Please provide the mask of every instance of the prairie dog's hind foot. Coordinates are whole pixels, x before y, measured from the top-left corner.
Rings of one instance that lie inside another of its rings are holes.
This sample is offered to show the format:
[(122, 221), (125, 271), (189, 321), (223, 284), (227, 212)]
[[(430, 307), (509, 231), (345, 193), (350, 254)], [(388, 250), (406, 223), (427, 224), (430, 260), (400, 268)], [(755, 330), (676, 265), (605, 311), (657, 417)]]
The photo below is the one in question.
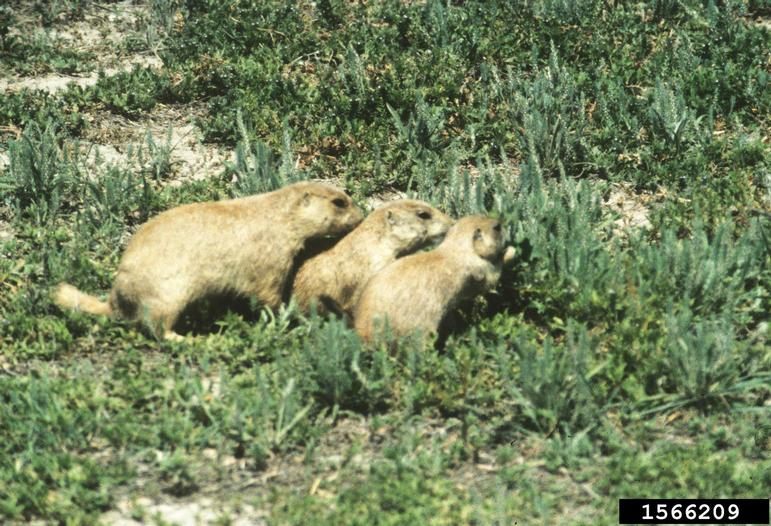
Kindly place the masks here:
[(186, 337), (177, 333), (172, 330), (166, 330), (163, 334), (163, 339), (168, 341), (181, 342), (187, 341)]

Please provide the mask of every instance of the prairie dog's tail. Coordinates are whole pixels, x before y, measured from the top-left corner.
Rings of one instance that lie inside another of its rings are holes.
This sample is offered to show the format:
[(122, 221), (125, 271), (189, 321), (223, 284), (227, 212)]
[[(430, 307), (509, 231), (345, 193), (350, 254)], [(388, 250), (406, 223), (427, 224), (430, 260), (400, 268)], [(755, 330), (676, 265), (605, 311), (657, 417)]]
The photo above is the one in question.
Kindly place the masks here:
[(70, 284), (64, 283), (60, 283), (53, 292), (52, 299), (59, 307), (73, 310), (77, 310), (96, 315), (104, 315), (108, 316), (112, 315), (112, 310), (108, 302), (102, 301), (95, 297), (85, 293)]

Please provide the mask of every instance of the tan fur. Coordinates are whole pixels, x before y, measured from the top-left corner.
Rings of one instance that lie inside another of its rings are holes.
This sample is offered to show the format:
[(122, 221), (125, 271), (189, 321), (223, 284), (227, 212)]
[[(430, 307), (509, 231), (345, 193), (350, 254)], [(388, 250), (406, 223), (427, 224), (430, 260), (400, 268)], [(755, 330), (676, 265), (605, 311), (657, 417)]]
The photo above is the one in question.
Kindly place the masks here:
[(340, 189), (318, 183), (305, 182), (294, 184), (273, 192), (237, 199), (183, 205), (161, 213), (143, 225), (132, 237), (122, 257), (106, 310), (98, 300), (66, 284), (59, 285), (53, 299), (64, 308), (76, 308), (97, 314), (112, 314), (129, 319), (143, 321), (166, 337), (178, 337), (172, 330), (181, 311), (192, 302), (211, 295), (229, 294), (253, 298), (274, 310), (280, 305), (286, 281), (296, 257), (308, 240), (321, 237), (343, 235), (362, 221), (362, 213)]
[(330, 249), (303, 262), (295, 277), (292, 289), (293, 296), (301, 308), (307, 311), (315, 301), (319, 312), (325, 312), (330, 303), (341, 313), (351, 317), (364, 287), (371, 277), (396, 259), (416, 251), (440, 240), (453, 223), (452, 219), (425, 202), (413, 200), (398, 200), (381, 206), (371, 213), (361, 224), (339, 241)]
[(355, 328), (364, 340), (371, 340), (386, 322), (392, 335), (399, 337), (418, 331), (427, 336), (437, 332), (442, 321), (458, 302), (485, 292), (496, 286), (500, 278), (502, 266), (513, 258), (513, 247), (504, 248), (499, 221), (483, 216), (477, 215), (462, 218), (450, 229), (442, 243), (433, 251), (409, 255), (395, 261), (373, 277), (365, 288), (355, 310)]
[(108, 302), (102, 301), (91, 295), (84, 293), (73, 286), (62, 282), (56, 289), (53, 296), (54, 302), (61, 307), (73, 310), (77, 310), (96, 315), (106, 315), (108, 316), (112, 314), (112, 310)]

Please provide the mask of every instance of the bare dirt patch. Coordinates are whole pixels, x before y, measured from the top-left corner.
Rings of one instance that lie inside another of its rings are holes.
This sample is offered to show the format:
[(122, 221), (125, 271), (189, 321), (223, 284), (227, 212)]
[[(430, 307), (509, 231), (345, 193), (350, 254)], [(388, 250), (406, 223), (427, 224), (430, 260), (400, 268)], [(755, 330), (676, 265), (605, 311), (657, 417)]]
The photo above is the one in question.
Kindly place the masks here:
[(386, 190), (372, 195), (366, 199), (365, 203), (368, 210), (372, 210), (388, 202), (396, 200), (409, 198), (405, 192), (395, 190)]
[(180, 526), (203, 526), (213, 524), (228, 524), (232, 526), (262, 526), (266, 524), (263, 519), (264, 513), (247, 504), (233, 507), (225, 506), (211, 498), (200, 498), (195, 501), (158, 501), (144, 497), (119, 502), (116, 509), (101, 515), (101, 523), (116, 526), (139, 526), (150, 523), (173, 524)]
[(97, 156), (103, 161), (109, 164), (131, 164), (153, 155), (153, 149), (168, 153), (171, 167), (171, 184), (178, 185), (185, 181), (198, 180), (221, 173), (225, 168), (227, 163), (235, 160), (235, 152), (210, 144), (205, 144), (201, 133), (194, 123), (196, 116), (202, 113), (204, 109), (189, 105), (183, 106), (158, 106), (153, 113), (144, 116), (136, 121), (107, 112), (103, 112), (90, 116), (90, 125), (84, 136), (85, 141), (84, 145), (88, 150), (89, 159), (94, 162)]
[(53, 73), (30, 77), (10, 75), (0, 79), (0, 89), (13, 92), (25, 89), (55, 93), (74, 83), (82, 87), (90, 86), (98, 82), (98, 71), (102, 70), (106, 76), (129, 70), (135, 66), (160, 68), (163, 62), (150, 47), (152, 38), (147, 33), (149, 13), (147, 4), (125, 0), (112, 4), (90, 4), (80, 19), (69, 21), (58, 21), (49, 29), (40, 28), (38, 18), (32, 14), (31, 2), (23, 2), (18, 9), (19, 22), (11, 32), (11, 36), (22, 36), (25, 32), (54, 47), (65, 47), (73, 51), (90, 53), (94, 60), (79, 66), (90, 73), (80, 75), (68, 75)]
[[(75, 76), (77, 75), (51, 74), (38, 77), (15, 77), (0, 79), (0, 90), (12, 92), (24, 90), (38, 90), (50, 93), (55, 93), (65, 89), (73, 84), (84, 88), (97, 84), (99, 77), (98, 72), (93, 72), (86, 75)], [(153, 56), (136, 55), (123, 60), (117, 67), (108, 67), (103, 70), (104, 74), (109, 77), (118, 73), (131, 70), (134, 66), (147, 67), (161, 67), (161, 60)]]
[[(193, 120), (205, 110), (191, 105), (171, 106), (157, 105), (153, 112), (134, 120), (99, 109), (84, 116), (88, 125), (80, 146), (90, 170), (98, 176), (100, 164), (134, 166), (155, 155), (167, 155), (171, 173), (167, 174), (171, 183), (176, 185), (188, 180), (198, 180), (223, 172), (226, 161), (235, 159), (233, 152), (203, 142), (203, 137)], [(115, 3), (94, 3), (89, 5), (81, 18), (74, 21), (59, 21), (45, 31), (46, 38), (81, 52), (88, 52), (95, 60), (84, 67), (91, 73), (80, 75), (67, 75), (55, 73), (29, 77), (10, 76), (0, 79), (0, 89), (8, 91), (37, 90), (54, 93), (73, 84), (85, 87), (95, 84), (99, 78), (99, 71), (109, 77), (137, 66), (163, 69), (162, 61), (153, 50), (149, 9), (148, 3), (125, 0)], [(42, 31), (37, 25), (39, 21), (28, 2), (20, 7), (20, 23), (14, 31)], [(4, 169), (8, 162), (6, 153), (0, 152), (0, 169)]]
[(636, 193), (632, 190), (630, 185), (624, 184), (612, 184), (612, 190), (603, 204), (608, 208), (620, 216), (615, 222), (616, 228), (620, 230), (631, 228), (650, 228), (651, 224), (649, 220), (650, 210), (650, 204), (658, 197), (653, 194), (640, 194)]

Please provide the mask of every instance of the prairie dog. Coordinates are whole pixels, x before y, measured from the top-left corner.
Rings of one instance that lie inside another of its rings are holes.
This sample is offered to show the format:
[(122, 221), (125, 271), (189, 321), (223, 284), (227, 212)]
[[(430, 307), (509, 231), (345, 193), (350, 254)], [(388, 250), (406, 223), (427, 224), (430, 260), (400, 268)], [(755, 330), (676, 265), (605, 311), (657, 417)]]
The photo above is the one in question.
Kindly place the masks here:
[(103, 302), (67, 284), (60, 284), (54, 293), (54, 301), (61, 307), (82, 310), (93, 314), (114, 315), (146, 323), (164, 337), (180, 338), (172, 329), (184, 308), (192, 302), (212, 295), (227, 294), (252, 298), (269, 307), (276, 308), (280, 305), (286, 281), (296, 257), (309, 239), (344, 235), (363, 220), (362, 212), (345, 193), (335, 187), (303, 181), (272, 192), (231, 200), (188, 204), (165, 211), (142, 225), (130, 240), (121, 260), (108, 302)]
[(393, 262), (372, 278), (365, 288), (355, 309), (354, 321), (356, 330), (364, 340), (371, 340), (386, 321), (393, 336), (403, 336), (419, 330), (426, 336), (437, 332), (443, 319), (461, 300), (473, 297), (494, 287), (499, 281), (503, 264), (508, 262), (514, 257), (514, 250), (511, 246), (504, 250), (500, 221), (485, 216), (475, 215), (462, 218), (449, 230), (444, 240), (435, 250), (406, 256)]
[(441, 239), (453, 223), (452, 219), (427, 203), (415, 200), (397, 200), (381, 206), (375, 210), (358, 226), (334, 245), (331, 249), (314, 256), (302, 263), (295, 277), (292, 288), (292, 295), (303, 310), (308, 310), (315, 300), (319, 311), (335, 310), (350, 317), (365, 285), (373, 275), (398, 258), (416, 251)]

